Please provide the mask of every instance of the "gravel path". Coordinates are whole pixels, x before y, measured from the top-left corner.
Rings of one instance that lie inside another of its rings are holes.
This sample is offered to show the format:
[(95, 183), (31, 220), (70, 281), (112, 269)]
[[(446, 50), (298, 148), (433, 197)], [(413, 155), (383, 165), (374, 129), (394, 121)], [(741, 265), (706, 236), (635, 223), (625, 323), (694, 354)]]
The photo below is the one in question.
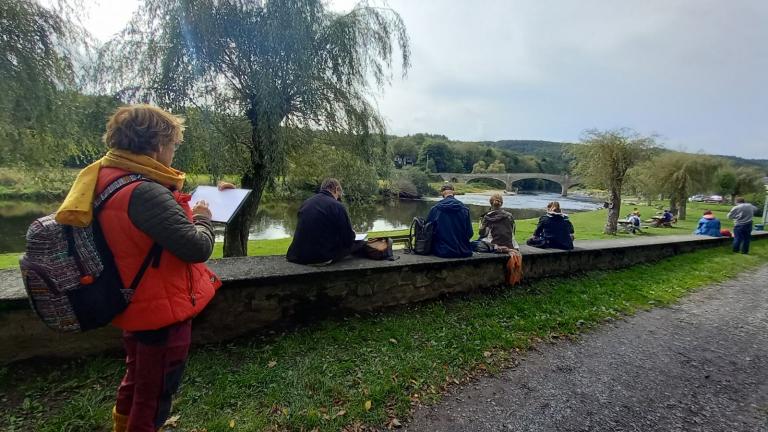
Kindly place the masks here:
[(495, 377), (483, 378), (446, 396), (441, 404), (417, 409), (413, 421), (404, 429), (408, 431), (744, 431), (768, 431), (768, 265), (722, 284), (715, 285), (694, 293), (672, 307), (655, 309), (601, 328), (584, 336), (578, 343), (566, 342), (541, 346), (517, 366)]

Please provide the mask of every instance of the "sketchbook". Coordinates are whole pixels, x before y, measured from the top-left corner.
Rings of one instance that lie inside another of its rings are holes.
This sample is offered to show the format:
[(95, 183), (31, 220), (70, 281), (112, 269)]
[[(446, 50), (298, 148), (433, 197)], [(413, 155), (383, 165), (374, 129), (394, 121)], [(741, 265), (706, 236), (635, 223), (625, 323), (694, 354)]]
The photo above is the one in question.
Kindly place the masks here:
[(229, 223), (240, 208), (252, 190), (246, 189), (231, 189), (219, 190), (214, 186), (198, 186), (193, 193), (191, 198), (190, 205), (194, 206), (196, 202), (203, 200), (207, 202), (212, 215), (212, 221), (224, 223)]

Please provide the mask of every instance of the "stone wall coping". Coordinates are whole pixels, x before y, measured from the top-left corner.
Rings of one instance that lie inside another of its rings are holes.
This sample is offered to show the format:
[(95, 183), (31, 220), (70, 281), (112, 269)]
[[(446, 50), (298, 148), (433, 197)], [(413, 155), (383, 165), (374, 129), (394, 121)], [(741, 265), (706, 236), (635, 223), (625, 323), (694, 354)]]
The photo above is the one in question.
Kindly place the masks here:
[[(331, 316), (371, 311), (491, 288), (499, 288), (505, 285), (504, 267), (507, 256), (502, 254), (479, 254), (463, 259), (443, 259), (431, 256), (419, 256), (400, 253), (397, 261), (377, 261), (355, 258), (325, 267), (302, 266), (286, 262), (283, 256), (232, 258), (211, 261), (210, 265), (224, 280), (224, 285), (203, 312), (195, 318), (193, 341), (197, 344), (217, 343), (260, 331), (273, 325), (305, 323)], [(523, 281), (529, 281), (593, 270), (610, 271), (707, 248), (718, 248), (718, 253), (729, 253), (729, 239), (681, 235), (609, 240), (578, 241), (573, 251), (533, 249), (523, 245)], [(121, 345), (121, 332), (109, 325), (85, 334), (52, 332), (31, 310), (24, 295), (18, 269), (0, 274), (0, 280), (6, 281), (16, 295), (6, 300), (0, 300), (0, 366), (29, 358), (70, 358), (118, 350)], [(759, 233), (755, 238), (768, 238), (768, 233)]]
[[(471, 258), (441, 258), (433, 256), (414, 255), (402, 252), (396, 252), (397, 259), (393, 261), (380, 261), (357, 258), (348, 258), (332, 265), (319, 267), (291, 263), (286, 261), (284, 256), (241, 257), (210, 260), (208, 263), (212, 270), (217, 273), (227, 287), (245, 281), (252, 283), (259, 281), (268, 282), (275, 279), (289, 279), (294, 278), (311, 279), (312, 275), (345, 274), (351, 272), (386, 270), (399, 267), (443, 267), (458, 263), (496, 261), (503, 261), (507, 257), (502, 254), (475, 253)], [(690, 235), (677, 235), (601, 240), (575, 240), (575, 250), (541, 249), (521, 245), (522, 255), (543, 255), (576, 254), (582, 251), (629, 249), (637, 247), (678, 243), (718, 242), (725, 243), (729, 239)], [(18, 269), (0, 270), (0, 305), (25, 304), (27, 299)], [(768, 232), (753, 232), (753, 238), (768, 238)]]

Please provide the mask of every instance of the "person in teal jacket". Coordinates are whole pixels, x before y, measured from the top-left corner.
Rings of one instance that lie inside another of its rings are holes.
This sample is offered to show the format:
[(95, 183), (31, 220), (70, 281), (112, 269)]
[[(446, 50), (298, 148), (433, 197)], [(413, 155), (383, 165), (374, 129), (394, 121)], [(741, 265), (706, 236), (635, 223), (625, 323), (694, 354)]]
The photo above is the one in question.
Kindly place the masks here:
[(703, 235), (715, 237), (721, 237), (721, 225), (720, 221), (716, 218), (710, 210), (706, 210), (701, 218), (698, 223), (697, 229), (695, 230), (694, 234), (699, 235)]

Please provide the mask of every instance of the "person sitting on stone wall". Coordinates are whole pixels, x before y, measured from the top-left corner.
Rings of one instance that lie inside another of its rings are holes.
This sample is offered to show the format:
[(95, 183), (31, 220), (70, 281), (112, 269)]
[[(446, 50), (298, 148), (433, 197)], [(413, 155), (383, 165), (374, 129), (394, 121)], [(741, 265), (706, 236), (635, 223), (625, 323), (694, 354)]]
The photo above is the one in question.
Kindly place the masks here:
[(699, 220), (698, 225), (693, 234), (702, 235), (716, 237), (721, 237), (721, 223), (714, 215), (710, 210), (705, 210), (701, 219)]
[(569, 250), (573, 249), (574, 228), (567, 216), (561, 210), (559, 202), (553, 201), (548, 204), (546, 214), (540, 218), (532, 238), (527, 241), (528, 246), (543, 248), (552, 248)]
[(356, 241), (354, 232), (348, 212), (340, 201), (343, 194), (342, 186), (337, 179), (330, 178), (324, 180), (317, 194), (303, 202), (298, 212), (298, 221), (294, 236), (286, 255), (288, 261), (301, 264), (326, 265), (339, 260), (357, 251), (364, 246), (364, 242)]
[(470, 219), (469, 210), (466, 206), (454, 197), (454, 188), (452, 184), (446, 183), (440, 189), (441, 194), (444, 198), (430, 210), (427, 220), (435, 225), (432, 244), (432, 252), (435, 256), (447, 258), (455, 258), (468, 257), (472, 255), (470, 240), (473, 234), (472, 224)]
[(491, 210), (484, 214), (481, 219), (479, 232), (480, 236), (477, 242), (473, 242), (473, 250), (480, 252), (487, 252), (508, 253), (510, 249), (518, 250), (519, 246), (515, 238), (515, 222), (513, 216), (507, 211), (502, 209), (503, 199), (501, 195), (497, 193), (490, 197)]

